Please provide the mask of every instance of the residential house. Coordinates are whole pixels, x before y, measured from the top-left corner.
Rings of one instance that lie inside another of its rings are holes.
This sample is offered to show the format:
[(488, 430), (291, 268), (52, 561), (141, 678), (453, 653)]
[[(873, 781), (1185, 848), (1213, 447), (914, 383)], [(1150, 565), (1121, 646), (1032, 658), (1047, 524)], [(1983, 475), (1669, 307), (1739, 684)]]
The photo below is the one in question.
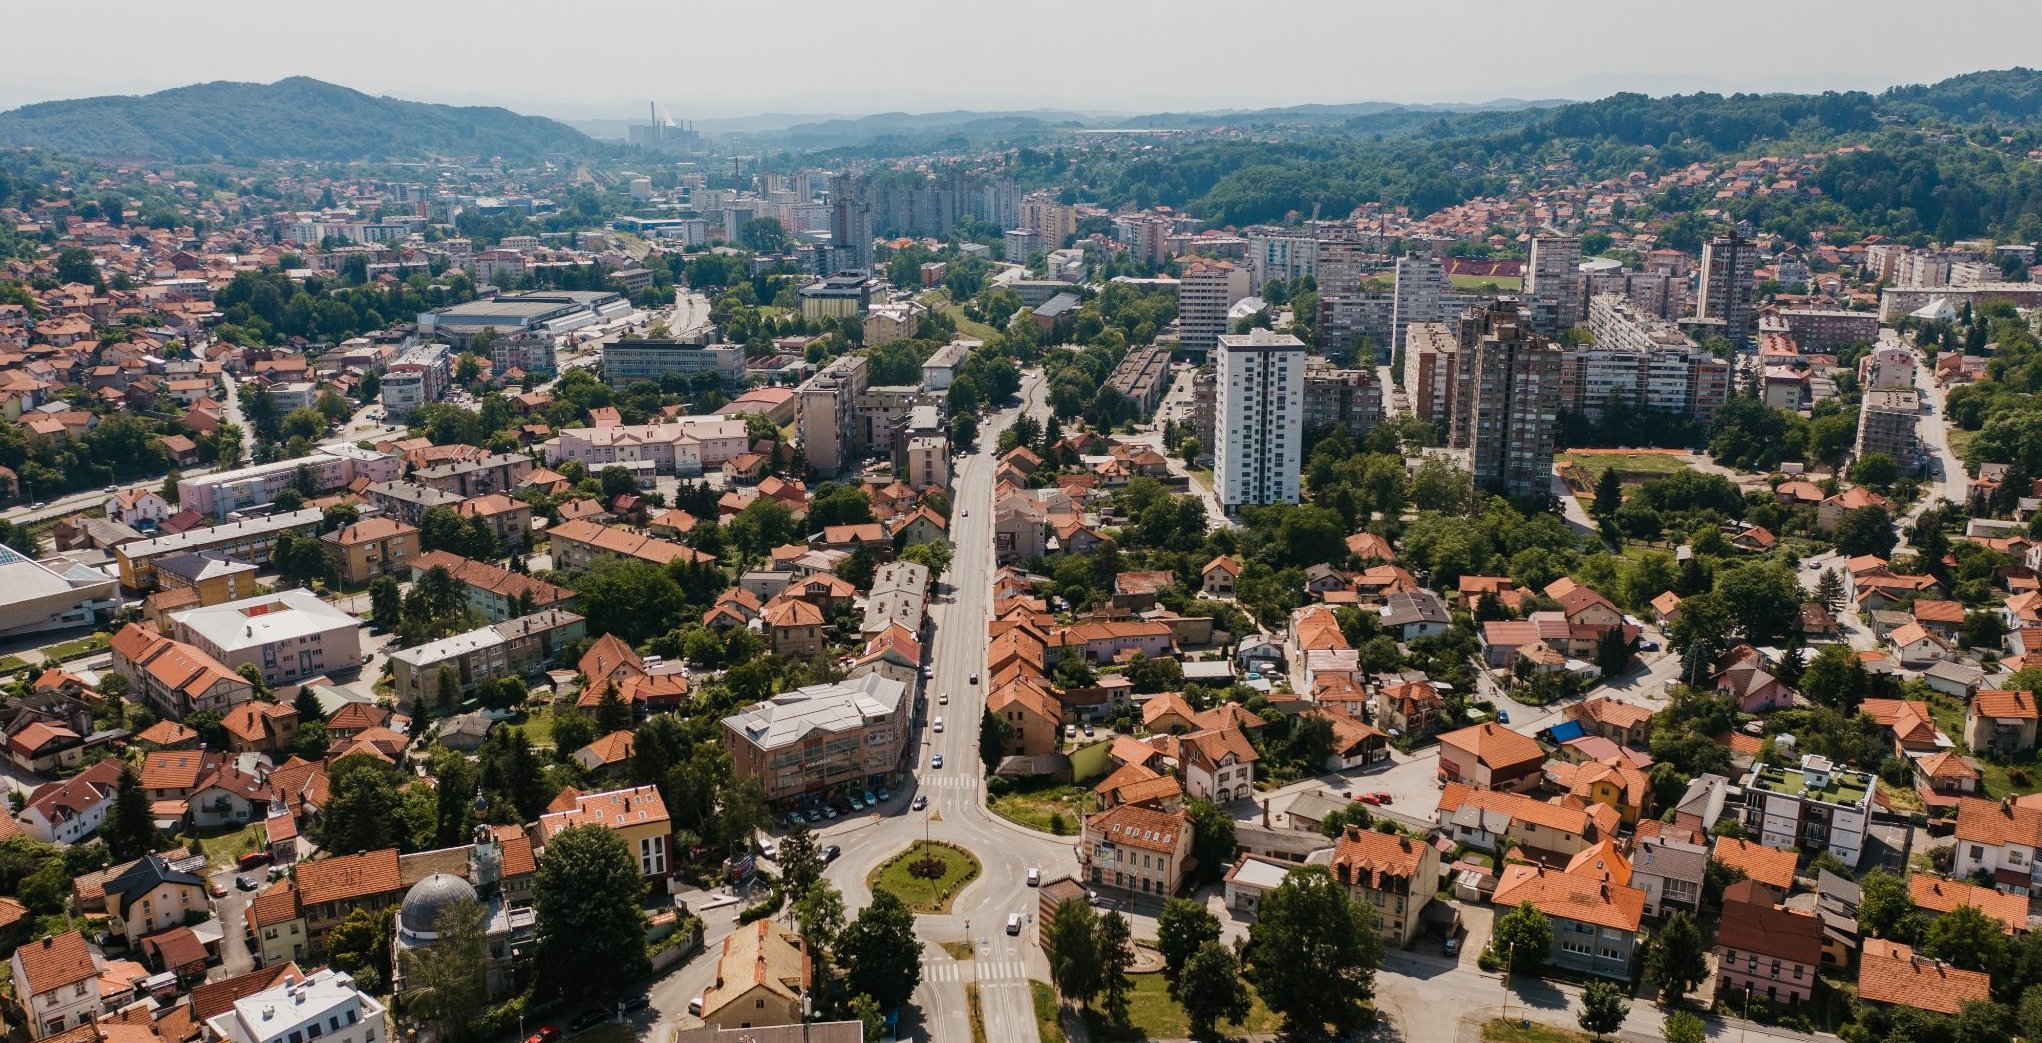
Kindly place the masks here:
[(1441, 780), (1450, 783), (1462, 783), (1478, 789), (1498, 789), (1522, 792), (1536, 787), (1542, 780), (1545, 752), (1535, 741), (1506, 727), (1492, 722), (1441, 734), (1438, 773)]
[(1229, 555), (1220, 555), (1205, 565), (1201, 571), (1201, 594), (1210, 598), (1233, 598), (1241, 569), (1241, 565)]
[(672, 873), (672, 823), (658, 788), (648, 785), (596, 793), (574, 795), (571, 806), (542, 815), (536, 828), (543, 848), (544, 841), (566, 829), (585, 824), (603, 825), (621, 838), (637, 861), (642, 876), (659, 881)]
[(1126, 803), (1089, 816), (1085, 820), (1079, 851), (1081, 870), (1094, 888), (1105, 888), (1166, 898), (1177, 894), (1191, 848), (1193, 828), (1184, 812), (1168, 812)]
[(1640, 749), (1649, 747), (1653, 711), (1647, 707), (1603, 696), (1595, 696), (1567, 706), (1561, 711), (1564, 717), (1580, 724), (1584, 733), (1600, 736), (1620, 745)]
[(1440, 890), (1441, 871), (1439, 851), (1428, 842), (1399, 833), (1389, 834), (1349, 825), (1336, 843), (1330, 864), (1334, 878), (1357, 899), (1374, 910), (1384, 940), (1405, 948), (1417, 938), (1423, 909)]
[(1655, 919), (1676, 911), (1696, 915), (1700, 910), (1701, 897), (1710, 858), (1708, 839), (1700, 830), (1652, 820), (1638, 823), (1632, 855), (1632, 885), (1645, 893), (1644, 916)]
[(172, 867), (161, 855), (151, 854), (142, 857), (104, 885), (110, 930), (124, 938), (131, 949), (145, 936), (185, 924), (192, 913), (209, 914), (207, 883), (201, 876)]
[(1865, 842), (1875, 779), (1866, 773), (1834, 765), (1826, 758), (1812, 754), (1804, 756), (1798, 766), (1756, 764), (1743, 783), (1747, 796), (1745, 823), (1748, 833), (1760, 837), (1765, 845), (1776, 848), (1834, 852), (1847, 865), (1856, 866)]
[(25, 804), (16, 819), (21, 832), (44, 843), (70, 845), (82, 843), (100, 828), (113, 805), (120, 781), (120, 763), (114, 760), (101, 760), (68, 779), (44, 783), (29, 791)]
[(2026, 898), (1970, 883), (1947, 879), (1922, 872), (1915, 872), (1908, 877), (1909, 895), (1916, 909), (1931, 919), (1954, 911), (1961, 906), (1971, 906), (2000, 924), (2006, 934), (2025, 934), (2029, 926), (2028, 902)]
[(1743, 874), (1745, 879), (1767, 890), (1774, 902), (1783, 901), (1794, 886), (1797, 858), (1795, 850), (1765, 845), (1740, 838), (1719, 837), (1714, 840), (1712, 859)]
[(419, 528), (390, 517), (372, 517), (344, 526), (320, 537), (326, 551), (334, 562), (339, 582), (345, 586), (360, 586), (382, 575), (404, 575), (411, 562), (422, 554)]
[(1445, 606), (1436, 595), (1428, 591), (1421, 590), (1413, 592), (1390, 594), (1380, 611), (1382, 628), (1406, 642), (1443, 633), (1451, 626), (1451, 618)]
[(1978, 691), (1967, 708), (1964, 731), (1965, 744), (1975, 753), (2013, 756), (2027, 753), (2035, 748), (2039, 715), (2034, 692), (1992, 689)]
[(1777, 907), (1759, 890), (1746, 887), (1738, 897), (1759, 900), (1734, 900), (1727, 892), (1717, 926), (1717, 996), (1733, 1001), (1743, 997), (1781, 1007), (1811, 1000), (1823, 955), (1823, 923), (1815, 916)]
[(54, 1036), (68, 1029), (89, 1027), (103, 1004), (96, 982), (105, 961), (78, 930), (73, 929), (18, 946), (10, 958), (13, 986), (24, 1020), (23, 1028), (31, 1040)]
[(802, 935), (783, 926), (771, 917), (741, 927), (724, 939), (714, 981), (701, 994), (700, 1016), (705, 1024), (728, 1030), (803, 1023), (812, 985), (813, 964)]
[(297, 711), (291, 707), (260, 700), (238, 704), (224, 715), (222, 722), (228, 736), (228, 749), (236, 753), (256, 753), (275, 754), (287, 749), (296, 739), (299, 724)]
[(1939, 960), (1919, 955), (1913, 948), (1884, 939), (1867, 938), (1862, 941), (1857, 992), (1862, 1002), (1917, 1008), (1951, 1016), (1959, 1014), (1965, 1002), (1989, 1002), (1992, 996), (1991, 977), (1983, 972), (1960, 969)]
[(760, 617), (769, 649), (776, 655), (803, 658), (815, 657), (822, 651), (824, 620), (823, 611), (807, 601), (782, 596), (774, 599), (766, 605)]
[(2007, 798), (1995, 801), (1967, 797), (1958, 799), (1952, 876), (1964, 880), (1982, 874), (1992, 880), (1995, 887), (2013, 894), (2031, 897), (2042, 890), (2036, 883), (2042, 871), (2042, 810)]
[(1547, 917), (1552, 941), (1546, 961), (1569, 970), (1626, 981), (1630, 980), (1643, 916), (1644, 892), (1627, 885), (1630, 869), (1608, 843), (1584, 851), (1564, 870), (1513, 862), (1503, 868), (1491, 901), (1500, 910), (1510, 910), (1527, 903)]

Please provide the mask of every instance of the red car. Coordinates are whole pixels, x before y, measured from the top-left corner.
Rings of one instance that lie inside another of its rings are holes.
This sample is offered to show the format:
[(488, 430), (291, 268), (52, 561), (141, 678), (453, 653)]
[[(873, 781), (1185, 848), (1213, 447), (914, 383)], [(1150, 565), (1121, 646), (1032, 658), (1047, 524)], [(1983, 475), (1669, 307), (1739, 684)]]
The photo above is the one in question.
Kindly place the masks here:
[(556, 1026), (546, 1025), (527, 1038), (526, 1043), (554, 1043), (562, 1037), (560, 1031)]
[(1382, 792), (1375, 792), (1355, 795), (1353, 800), (1373, 806), (1381, 806), (1393, 803), (1393, 798), (1391, 794)]

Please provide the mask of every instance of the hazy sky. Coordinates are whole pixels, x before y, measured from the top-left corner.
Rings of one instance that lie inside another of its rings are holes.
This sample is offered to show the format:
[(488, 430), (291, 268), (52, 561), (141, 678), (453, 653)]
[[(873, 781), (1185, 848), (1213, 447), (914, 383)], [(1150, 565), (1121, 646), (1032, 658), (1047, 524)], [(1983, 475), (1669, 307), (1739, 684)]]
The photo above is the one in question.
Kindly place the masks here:
[(1600, 96), (1615, 91), (1867, 89), (2034, 61), (2042, 5), (2035, 0), (1862, 0), (1848, 5), (1736, 0), (873, 0), (626, 0), (569, 4), (523, 0), (374, 0), (313, 4), (274, 0), (209, 0), (180, 6), (134, 0), (7, 5), (8, 60), (0, 65), (0, 108), (56, 98), (143, 92), (210, 79), (261, 80), (304, 74), (375, 93), (454, 103), (492, 103), (564, 117), (634, 117), (654, 98), (679, 118), (757, 114), (1046, 107), (1140, 112), (1356, 101), (1427, 101)]

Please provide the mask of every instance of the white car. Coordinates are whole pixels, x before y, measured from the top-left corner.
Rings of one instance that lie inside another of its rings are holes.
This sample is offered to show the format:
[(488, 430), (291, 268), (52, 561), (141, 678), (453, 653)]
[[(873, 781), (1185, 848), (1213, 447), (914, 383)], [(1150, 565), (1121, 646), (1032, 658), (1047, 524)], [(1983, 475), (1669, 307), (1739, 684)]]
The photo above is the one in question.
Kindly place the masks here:
[(933, 718), (933, 731), (939, 733), (944, 731), (944, 718), (940, 715)]
[(1036, 867), (1030, 867), (1027, 871), (1027, 886), (1032, 887), (1038, 887), (1040, 884), (1040, 869)]

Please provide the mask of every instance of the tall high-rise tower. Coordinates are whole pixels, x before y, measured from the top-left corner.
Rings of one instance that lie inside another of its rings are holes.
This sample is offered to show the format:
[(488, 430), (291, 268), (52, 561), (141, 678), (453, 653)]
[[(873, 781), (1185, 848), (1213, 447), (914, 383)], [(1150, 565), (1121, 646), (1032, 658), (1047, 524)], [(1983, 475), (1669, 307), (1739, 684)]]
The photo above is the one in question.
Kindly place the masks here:
[(1756, 251), (1751, 242), (1733, 234), (1712, 239), (1703, 247), (1700, 291), (1697, 308), (1698, 318), (1722, 321), (1725, 325), (1725, 337), (1740, 345), (1749, 342), (1755, 322), (1754, 308)]
[(1451, 423), (1451, 445), (1470, 450), (1474, 483), (1517, 499), (1549, 496), (1555, 431), (1560, 403), (1563, 352), (1557, 344), (1531, 331), (1515, 301), (1503, 301), (1468, 309), (1457, 322), (1459, 370)]
[(1247, 334), (1218, 336), (1214, 416), (1215, 460), (1214, 476), (1221, 505), (1230, 513), (1243, 504), (1296, 503), (1298, 499), (1304, 411), (1303, 394), (1307, 348), (1297, 337), (1256, 328)]

